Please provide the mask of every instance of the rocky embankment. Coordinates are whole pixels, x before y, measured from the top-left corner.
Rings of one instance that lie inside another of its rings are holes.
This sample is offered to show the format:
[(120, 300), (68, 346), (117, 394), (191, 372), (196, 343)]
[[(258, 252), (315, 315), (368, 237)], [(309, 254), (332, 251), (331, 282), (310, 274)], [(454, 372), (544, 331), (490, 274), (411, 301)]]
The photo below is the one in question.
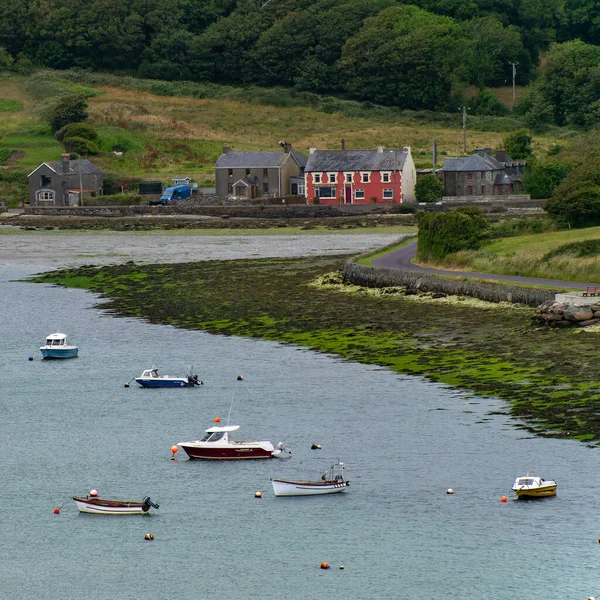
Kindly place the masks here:
[(559, 327), (573, 327), (571, 326), (586, 327), (597, 325), (600, 321), (600, 296), (596, 304), (582, 306), (553, 300), (549, 300), (537, 307), (532, 317), (536, 321), (552, 326)]

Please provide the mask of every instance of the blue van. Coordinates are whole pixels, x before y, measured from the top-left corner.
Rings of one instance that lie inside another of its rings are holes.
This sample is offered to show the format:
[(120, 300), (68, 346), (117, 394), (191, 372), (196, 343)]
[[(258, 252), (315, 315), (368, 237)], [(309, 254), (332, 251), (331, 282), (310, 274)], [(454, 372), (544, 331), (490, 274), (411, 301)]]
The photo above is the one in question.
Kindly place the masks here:
[(171, 201), (186, 199), (191, 197), (191, 189), (189, 185), (177, 185), (179, 186), (171, 187), (165, 189), (160, 199), (161, 205), (165, 206)]

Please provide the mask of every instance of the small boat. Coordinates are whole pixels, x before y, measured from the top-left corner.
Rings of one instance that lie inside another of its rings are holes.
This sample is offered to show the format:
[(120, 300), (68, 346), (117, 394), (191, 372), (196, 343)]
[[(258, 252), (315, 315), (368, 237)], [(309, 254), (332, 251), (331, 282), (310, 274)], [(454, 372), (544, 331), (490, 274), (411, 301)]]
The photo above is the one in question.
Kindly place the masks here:
[(40, 347), (43, 359), (73, 358), (78, 356), (78, 348), (79, 347), (67, 344), (67, 335), (58, 332), (48, 335), (44, 345)]
[(142, 373), (140, 377), (135, 378), (135, 380), (140, 386), (148, 388), (169, 387), (174, 387), (178, 388), (191, 387), (203, 385), (203, 382), (199, 380), (198, 375), (188, 375), (184, 377), (173, 377), (166, 375), (160, 375), (157, 367), (153, 366), (151, 369), (145, 370)]
[(556, 495), (557, 485), (556, 481), (550, 480), (545, 480), (539, 477), (533, 477), (527, 474), (527, 476), (517, 478), (514, 483), (512, 489), (516, 494), (518, 499), (521, 498), (536, 498), (547, 497)]
[(73, 497), (80, 512), (92, 514), (119, 515), (129, 515), (148, 514), (151, 507), (157, 509), (160, 507), (151, 501), (150, 497), (146, 496), (141, 502), (122, 500), (111, 500), (99, 498), (96, 490), (92, 490), (87, 496), (81, 497)]
[[(281, 458), (291, 456), (291, 451), (281, 442), (275, 449), (271, 441), (258, 441), (250, 440), (242, 441), (232, 440), (229, 435), (241, 427), (237, 425), (228, 425), (226, 426), (214, 426), (206, 430), (204, 437), (200, 440), (178, 443), (191, 459), (227, 460)], [(221, 422), (217, 417), (215, 423)]]
[(322, 495), (343, 492), (348, 488), (350, 482), (344, 479), (344, 463), (339, 462), (331, 466), (329, 470), (322, 475), (320, 481), (293, 481), (278, 479), (271, 479), (273, 489), (275, 496), (295, 496)]

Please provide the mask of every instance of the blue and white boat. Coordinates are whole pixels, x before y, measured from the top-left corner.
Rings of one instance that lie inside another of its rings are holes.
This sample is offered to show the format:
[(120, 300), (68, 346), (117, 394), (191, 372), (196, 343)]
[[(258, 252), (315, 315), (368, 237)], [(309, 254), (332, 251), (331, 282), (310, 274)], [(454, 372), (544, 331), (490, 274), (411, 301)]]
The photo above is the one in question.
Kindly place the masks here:
[(176, 387), (178, 388), (191, 387), (203, 385), (203, 382), (199, 380), (197, 375), (189, 375), (182, 377), (173, 377), (166, 375), (160, 375), (157, 367), (152, 367), (153, 368), (144, 371), (140, 377), (135, 378), (136, 382), (143, 387), (151, 388), (166, 387)]
[(56, 332), (46, 337), (45, 345), (41, 346), (40, 350), (44, 359), (50, 359), (73, 358), (78, 356), (78, 348), (79, 347), (67, 344), (67, 336), (63, 333)]

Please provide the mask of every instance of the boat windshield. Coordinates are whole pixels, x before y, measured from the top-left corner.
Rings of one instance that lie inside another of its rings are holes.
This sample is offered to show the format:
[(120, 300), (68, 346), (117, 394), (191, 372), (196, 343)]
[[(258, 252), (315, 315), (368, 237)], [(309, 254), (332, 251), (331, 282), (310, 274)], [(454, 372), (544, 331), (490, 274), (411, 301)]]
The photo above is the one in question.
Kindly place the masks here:
[(223, 437), (225, 432), (208, 432), (201, 441), (204, 442), (214, 442), (219, 440)]
[(517, 481), (517, 485), (524, 486), (529, 486), (534, 485), (534, 480), (532, 479), (524, 478), (522, 479), (518, 479)]
[(50, 338), (46, 340), (46, 345), (51, 346), (55, 346), (64, 345), (64, 340), (59, 340)]

